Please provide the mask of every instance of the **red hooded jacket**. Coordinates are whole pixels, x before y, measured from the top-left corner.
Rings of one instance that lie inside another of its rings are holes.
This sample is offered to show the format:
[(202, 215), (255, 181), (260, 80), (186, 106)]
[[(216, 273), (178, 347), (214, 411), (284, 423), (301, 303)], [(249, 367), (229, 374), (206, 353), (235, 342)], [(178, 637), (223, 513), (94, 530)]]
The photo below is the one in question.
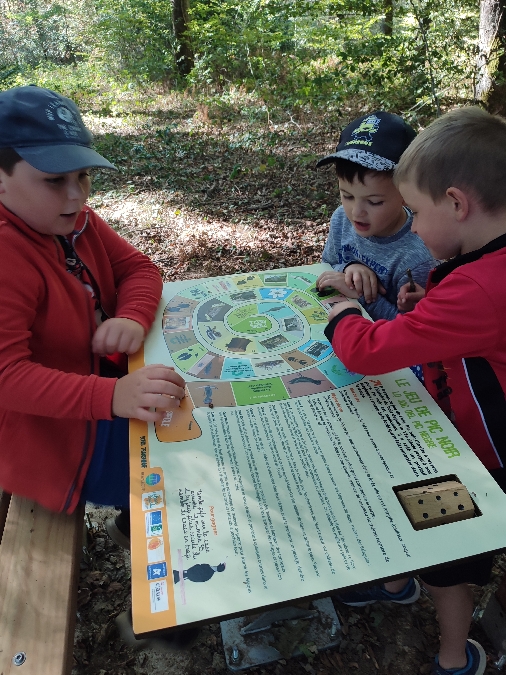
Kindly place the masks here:
[[(3, 254), (0, 269), (0, 484), (4, 490), (31, 498), (51, 510), (72, 512), (78, 503), (83, 483), (93, 453), (97, 419), (110, 419), (115, 379), (99, 377), (99, 357), (91, 352), (91, 340), (96, 329), (94, 301), (83, 283), (66, 271), (65, 256), (57, 237), (37, 233), (0, 204), (0, 250)], [(124, 240), (90, 209), (85, 206), (76, 223), (76, 230), (82, 231), (75, 241), (75, 250), (88, 269), (100, 292), (101, 305), (108, 316), (132, 319), (141, 324), (147, 333), (152, 324), (161, 294), (162, 282), (156, 266), (145, 256)]]

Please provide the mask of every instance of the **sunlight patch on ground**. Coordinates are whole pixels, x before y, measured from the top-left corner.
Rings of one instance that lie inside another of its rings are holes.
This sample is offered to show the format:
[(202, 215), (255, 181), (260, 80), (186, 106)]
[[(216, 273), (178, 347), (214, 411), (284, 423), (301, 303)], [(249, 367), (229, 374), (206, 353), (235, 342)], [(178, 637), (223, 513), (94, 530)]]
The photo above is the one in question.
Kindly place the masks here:
[(244, 225), (231, 223), (220, 220), (211, 220), (192, 210), (183, 206), (179, 207), (167, 202), (166, 194), (160, 193), (157, 199), (157, 194), (151, 193), (149, 202), (144, 195), (128, 197), (117, 195), (112, 199), (105, 196), (96, 196), (88, 201), (90, 205), (106, 222), (112, 225), (120, 234), (124, 235), (134, 231), (142, 235), (142, 231), (158, 231), (162, 230), (167, 238), (174, 242), (178, 241), (182, 243), (190, 239), (204, 235), (219, 241), (225, 241), (236, 235), (240, 230), (243, 243), (254, 240), (254, 230)]

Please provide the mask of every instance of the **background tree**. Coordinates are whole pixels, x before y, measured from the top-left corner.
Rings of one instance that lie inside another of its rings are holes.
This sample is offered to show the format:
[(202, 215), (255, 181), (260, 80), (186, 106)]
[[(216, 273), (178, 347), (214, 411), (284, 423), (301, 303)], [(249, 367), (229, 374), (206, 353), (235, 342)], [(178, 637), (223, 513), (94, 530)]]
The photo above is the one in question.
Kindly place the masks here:
[(194, 66), (194, 57), (189, 30), (189, 19), (190, 5), (189, 0), (173, 0), (173, 20), (174, 34), (177, 46), (176, 51), (176, 63), (180, 74), (185, 77), (189, 75)]
[(384, 0), (384, 11), (385, 15), (382, 24), (382, 32), (387, 36), (391, 36), (393, 29), (393, 23), (394, 13), (393, 0)]
[(477, 62), (476, 67), (477, 71), (475, 89), (475, 99), (484, 103), (490, 112), (505, 114), (506, 110), (506, 58), (505, 49), (506, 23), (505, 0), (480, 0), (480, 13)]

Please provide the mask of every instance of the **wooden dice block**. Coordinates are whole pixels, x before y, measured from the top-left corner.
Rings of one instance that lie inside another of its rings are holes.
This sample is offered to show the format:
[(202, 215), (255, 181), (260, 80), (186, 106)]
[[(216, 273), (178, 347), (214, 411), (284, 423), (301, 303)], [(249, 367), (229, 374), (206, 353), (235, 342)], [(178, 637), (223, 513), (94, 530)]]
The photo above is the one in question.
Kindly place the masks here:
[(396, 492), (398, 497), (415, 530), (419, 530), (473, 517), (475, 516), (475, 507), (467, 490), (461, 483), (454, 481), (448, 481), (416, 487)]

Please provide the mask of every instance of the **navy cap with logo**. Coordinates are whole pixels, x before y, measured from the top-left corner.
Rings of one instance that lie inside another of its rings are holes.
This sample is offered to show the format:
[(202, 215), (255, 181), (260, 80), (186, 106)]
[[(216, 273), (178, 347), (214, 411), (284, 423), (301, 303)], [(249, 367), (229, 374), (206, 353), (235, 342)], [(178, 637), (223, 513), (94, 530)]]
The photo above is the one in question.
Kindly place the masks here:
[(359, 118), (350, 123), (342, 132), (335, 152), (321, 159), (316, 166), (318, 168), (327, 164), (334, 163), (339, 158), (346, 159), (372, 170), (379, 171), (386, 171), (394, 169), (397, 165), (403, 152), (415, 137), (417, 133), (398, 115), (382, 111), (376, 111)]
[(91, 132), (85, 127), (78, 109), (73, 101), (51, 90), (30, 85), (10, 89), (0, 93), (0, 148), (11, 147), (34, 168), (47, 173), (65, 173), (92, 167), (117, 168), (91, 147), (93, 138)]

